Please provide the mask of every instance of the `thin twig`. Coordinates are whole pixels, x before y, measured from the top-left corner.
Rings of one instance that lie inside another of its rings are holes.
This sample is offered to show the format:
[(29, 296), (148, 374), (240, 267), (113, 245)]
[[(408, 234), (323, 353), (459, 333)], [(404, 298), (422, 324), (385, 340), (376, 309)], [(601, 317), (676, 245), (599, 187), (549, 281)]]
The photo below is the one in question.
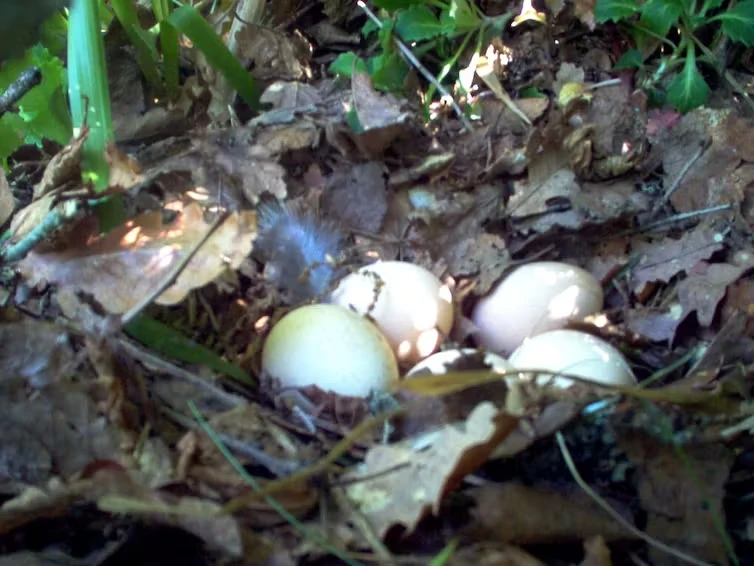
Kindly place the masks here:
[(643, 232), (653, 230), (672, 223), (681, 222), (701, 216), (732, 209), (733, 205), (731, 204), (725, 204), (703, 209), (678, 214), (650, 223), (639, 228), (638, 232)]
[(48, 211), (42, 221), (37, 224), (30, 232), (19, 241), (0, 250), (0, 261), (11, 263), (18, 261), (25, 257), (35, 246), (49, 237), (49, 235), (78, 217), (82, 206), (80, 202), (75, 202), (69, 206), (56, 207)]
[(42, 77), (41, 70), (37, 67), (30, 67), (20, 73), (16, 80), (8, 86), (6, 90), (0, 93), (0, 118), (19, 100), (28, 92), (33, 88), (41, 83)]

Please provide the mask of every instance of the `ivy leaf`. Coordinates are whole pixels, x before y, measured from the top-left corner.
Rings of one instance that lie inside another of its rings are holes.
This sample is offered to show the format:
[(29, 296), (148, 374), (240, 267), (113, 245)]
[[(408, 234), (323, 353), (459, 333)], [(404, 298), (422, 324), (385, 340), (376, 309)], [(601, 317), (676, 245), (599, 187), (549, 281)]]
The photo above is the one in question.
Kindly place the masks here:
[(754, 44), (754, 11), (754, 0), (743, 0), (727, 11), (711, 19), (722, 21), (722, 28), (724, 33), (731, 39), (739, 42), (743, 44), (747, 47), (752, 47)]
[(693, 47), (690, 47), (687, 54), (683, 70), (674, 78), (668, 87), (667, 97), (667, 101), (677, 109), (684, 113), (692, 109), (700, 106), (706, 103), (708, 96), (710, 92), (710, 88), (704, 80), (696, 65)]
[(661, 37), (665, 37), (668, 33), (671, 27), (675, 25), (682, 11), (682, 6), (676, 2), (665, 0), (649, 0), (642, 6), (640, 22), (650, 30)]
[(595, 21), (598, 23), (604, 23), (610, 21), (618, 22), (631, 16), (639, 12), (640, 6), (636, 1), (628, 0), (598, 0), (594, 10)]
[(406, 42), (421, 41), (433, 38), (448, 32), (447, 30), (428, 7), (422, 4), (412, 6), (399, 14), (394, 28), (402, 40)]

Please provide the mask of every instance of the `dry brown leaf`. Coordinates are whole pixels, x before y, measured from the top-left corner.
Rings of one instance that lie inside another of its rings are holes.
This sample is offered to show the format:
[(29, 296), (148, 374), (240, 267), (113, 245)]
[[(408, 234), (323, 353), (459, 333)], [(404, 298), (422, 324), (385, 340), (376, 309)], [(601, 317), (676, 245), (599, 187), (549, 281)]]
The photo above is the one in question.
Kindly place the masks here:
[(516, 419), (502, 415), (492, 403), (486, 402), (479, 405), (463, 424), (450, 424), (435, 432), (417, 439), (412, 439), (396, 444), (374, 446), (366, 455), (364, 464), (348, 471), (342, 478), (349, 482), (345, 495), (378, 535), (382, 538), (393, 525), (402, 525), (411, 533), (422, 518), (430, 513), (437, 513), (444, 497), (462, 481), (465, 476), (479, 467), (516, 425)]
[[(305, 83), (294, 81), (276, 81), (267, 87), (260, 97), (260, 102), (264, 104), (270, 104), (272, 108), (278, 111), (273, 115), (280, 116), (279, 111), (285, 109), (297, 109), (318, 104), (322, 101), (322, 96), (318, 89), (311, 85)], [(253, 121), (268, 120), (270, 116), (265, 113)], [(286, 114), (291, 117), (289, 121), (293, 121), (293, 113)]]
[(740, 265), (734, 265), (725, 263), (713, 264), (702, 261), (689, 273), (688, 277), (679, 283), (678, 294), (685, 316), (695, 311), (699, 325), (706, 327), (711, 325), (715, 316), (718, 304), (724, 297), (729, 286), (737, 280), (744, 273), (754, 267), (754, 256), (752, 256), (748, 264)]
[(635, 539), (632, 534), (609, 515), (583, 492), (572, 486), (567, 493), (553, 489), (508, 483), (500, 485), (491, 484), (471, 491), (477, 504), (472, 522), (468, 528), (470, 536), (477, 540), (490, 540), (520, 544), (554, 543), (581, 540), (600, 535), (607, 540)]
[(453, 554), (448, 562), (448, 566), (467, 566), (471, 564), (478, 566), (545, 566), (545, 564), (520, 548), (511, 545), (489, 541), (477, 543), (461, 548)]
[(117, 461), (120, 456), (119, 447), (120, 439), (114, 426), (106, 426), (105, 419), (99, 414), (94, 400), (84, 391), (59, 385), (46, 389), (32, 399), (18, 401), (0, 397), (0, 412), (3, 416), (3, 425), (0, 429), (0, 463), (0, 478), (4, 481), (13, 481), (37, 485), (44, 484), (53, 473), (66, 478), (80, 471), (93, 460), (106, 459)]
[(381, 94), (374, 89), (370, 77), (365, 73), (354, 73), (351, 80), (352, 92), (352, 108), (356, 115), (362, 132), (353, 135), (354, 140), (365, 155), (376, 157), (382, 154), (393, 142), (397, 137), (407, 131), (407, 124), (410, 114), (402, 110), (400, 101), (391, 94)]
[[(43, 281), (54, 282), (61, 288), (90, 294), (111, 313), (125, 313), (157, 287), (169, 272), (206, 234), (209, 224), (203, 219), (201, 207), (193, 203), (184, 209), (171, 225), (162, 224), (161, 212), (149, 213), (130, 221), (101, 238), (94, 233), (84, 245), (53, 253), (30, 253), (19, 265), (20, 272), (26, 276), (30, 284), (35, 285)], [(174, 304), (181, 301), (187, 293), (216, 279), (228, 269), (236, 269), (250, 252), (256, 233), (256, 214), (251, 210), (230, 215), (201, 247), (181, 273), (177, 281), (156, 299), (159, 304)]]
[(652, 282), (669, 282), (672, 278), (689, 271), (699, 262), (705, 260), (724, 247), (722, 235), (711, 227), (703, 224), (689, 231), (685, 231), (679, 239), (666, 238), (662, 240), (648, 242), (634, 241), (633, 247), (635, 253), (641, 253), (640, 258), (631, 271), (631, 280), (634, 291), (637, 295), (641, 295), (646, 284)]
[(46, 168), (42, 180), (35, 186), (34, 193), (34, 200), (39, 199), (70, 180), (76, 180), (78, 185), (80, 182), (80, 166), (81, 154), (84, 144), (88, 138), (89, 129), (85, 125), (81, 130), (78, 136), (72, 139), (67, 146), (62, 149), (51, 159)]
[(685, 317), (681, 306), (676, 303), (665, 309), (643, 308), (635, 308), (627, 311), (625, 317), (625, 322), (626, 328), (653, 341), (659, 342), (668, 341), (668, 343), (672, 343), (679, 325)]
[(4, 225), (5, 223), (10, 217), (15, 207), (15, 200), (12, 193), (4, 173), (0, 173), (0, 225)]
[(20, 241), (39, 226), (54, 206), (61, 215), (68, 216), (76, 209), (77, 203), (72, 200), (67, 200), (54, 204), (56, 200), (56, 195), (51, 193), (43, 196), (17, 212), (14, 216), (11, 223), (12, 241), (16, 242)]
[[(680, 122), (662, 132), (653, 146), (653, 154), (661, 159), (665, 174), (664, 183), (667, 188), (672, 185), (697, 149), (711, 141), (711, 144), (686, 172), (670, 199), (674, 207), (681, 213), (729, 203), (740, 203), (745, 199), (751, 200), (751, 195), (754, 188), (754, 137), (754, 129), (751, 120), (735, 116), (730, 111), (701, 108), (692, 111), (681, 118)], [(749, 206), (744, 210), (744, 216), (750, 224), (754, 217)]]
[(128, 189), (142, 180), (138, 164), (132, 159), (118, 148), (114, 143), (110, 142), (105, 149), (105, 157), (110, 167), (109, 188), (117, 188), (124, 191)]
[(595, 30), (596, 24), (593, 11), (596, 4), (596, 0), (574, 0), (574, 14), (583, 24), (587, 26), (589, 30)]
[(585, 555), (579, 566), (612, 566), (610, 551), (606, 544), (605, 539), (601, 536), (597, 536), (589, 539), (584, 542)]
[(325, 218), (337, 219), (342, 227), (350, 230), (376, 234), (382, 225), (387, 209), (387, 194), (384, 175), (385, 171), (383, 166), (376, 162), (370, 162), (337, 169), (328, 177), (322, 203)]
[(304, 79), (309, 72), (308, 66), (311, 53), (301, 35), (283, 33), (279, 30), (258, 26), (246, 26), (234, 35), (237, 46), (236, 52), (243, 55), (247, 64), (252, 64), (254, 68), (254, 74), (257, 79), (265, 81), (276, 80), (296, 81)]
[(25, 318), (17, 322), (7, 322), (0, 324), (0, 386), (9, 387), (28, 384), (35, 388), (40, 388), (62, 379), (74, 369), (75, 355), (64, 329), (55, 324), (30, 318)]
[[(679, 446), (672, 443), (662, 443), (637, 430), (622, 430), (619, 434), (619, 444), (627, 453), (629, 459), (638, 469), (639, 495), (643, 509), (648, 513), (646, 533), (656, 539), (706, 562), (721, 564), (728, 564), (724, 538), (720, 533), (718, 520), (724, 522), (725, 514), (723, 507), (724, 488), (734, 456), (727, 448), (719, 444), (694, 445), (688, 444), (682, 446), (683, 456), (679, 455)], [(677, 559), (656, 548), (649, 546), (650, 563), (660, 566), (678, 564)]]
[(249, 151), (263, 149), (265, 156), (286, 154), (286, 152), (298, 150), (310, 150), (318, 146), (320, 135), (319, 127), (308, 121), (299, 120), (289, 125), (281, 125), (268, 127), (254, 134), (255, 145)]

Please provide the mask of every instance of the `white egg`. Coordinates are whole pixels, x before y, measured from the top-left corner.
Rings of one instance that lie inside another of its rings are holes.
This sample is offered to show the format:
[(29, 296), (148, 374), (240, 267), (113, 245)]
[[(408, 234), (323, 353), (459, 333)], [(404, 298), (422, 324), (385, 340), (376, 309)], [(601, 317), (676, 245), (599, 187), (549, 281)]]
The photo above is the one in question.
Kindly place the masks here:
[(372, 390), (378, 391), (386, 389), (390, 383), (398, 378), (397, 363), (391, 348), (384, 336), (374, 325), (363, 317), (337, 305), (321, 304), (305, 306), (294, 310), (283, 317), (272, 329), (264, 345), (262, 357), (262, 369), (268, 375), (279, 380), (282, 386), (293, 387), (317, 386), (321, 389), (341, 395), (366, 397)]
[(636, 385), (636, 379), (626, 361), (618, 350), (606, 342), (589, 334), (572, 330), (561, 329), (547, 332), (528, 339), (510, 356), (509, 361), (517, 370), (544, 370), (550, 373), (538, 375), (537, 382), (543, 384), (547, 383), (563, 388), (571, 386), (574, 381), (557, 375), (559, 374), (571, 375), (598, 383), (617, 385)]
[[(436, 353), (421, 361), (407, 372), (406, 377), (424, 373), (430, 373), (435, 375), (447, 373), (448, 366), (456, 363), (464, 356), (469, 357), (476, 356), (478, 352), (475, 348), (458, 349), (448, 350)], [(506, 359), (496, 354), (485, 352), (481, 361), (497, 373), (505, 373), (511, 371), (513, 367)], [(482, 369), (482, 364), (480, 364), (478, 369)]]
[(479, 301), (472, 313), (472, 319), (478, 330), (475, 335), (477, 343), (494, 352), (507, 356), (527, 338), (548, 331), (564, 327), (569, 319), (578, 319), (599, 312), (603, 304), (603, 293), (599, 282), (588, 272), (578, 267), (558, 262), (535, 262), (518, 268), (500, 282), (490, 294)]
[(368, 315), (387, 338), (400, 362), (415, 363), (433, 353), (451, 329), (453, 320), (453, 308), (451, 290), (428, 270), (408, 262), (394, 261), (384, 261), (366, 266), (342, 280), (331, 296), (331, 302), (354, 310), (360, 314)]

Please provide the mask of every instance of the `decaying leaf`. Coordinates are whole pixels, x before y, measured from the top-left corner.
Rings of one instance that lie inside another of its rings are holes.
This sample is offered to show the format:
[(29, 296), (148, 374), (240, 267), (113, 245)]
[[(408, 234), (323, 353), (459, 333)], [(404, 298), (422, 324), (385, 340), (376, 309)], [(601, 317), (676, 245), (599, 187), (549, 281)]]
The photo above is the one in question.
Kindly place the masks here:
[(392, 526), (401, 525), (411, 532), (423, 517), (438, 510), (443, 498), (462, 481), (464, 477), (485, 462), (493, 450), (515, 426), (516, 419), (502, 415), (491, 403), (481, 403), (464, 423), (448, 425), (424, 438), (412, 439), (396, 444), (373, 447), (366, 455), (364, 464), (351, 469), (342, 478), (350, 483), (344, 492), (357, 511), (364, 516), (378, 536), (383, 537)]
[[(637, 430), (629, 431), (624, 430), (620, 437), (621, 444), (638, 470), (639, 482), (639, 495), (643, 509), (648, 513), (647, 534), (675, 548), (688, 553), (698, 559), (715, 564), (728, 564), (725, 542), (719, 530), (724, 524), (723, 499), (725, 482), (728, 477), (732, 460), (732, 453), (722, 445), (700, 445), (688, 444), (678, 447), (669, 442), (662, 443)], [(675, 560), (660, 549), (649, 547), (650, 558), (653, 564), (677, 564)]]
[[(49, 253), (30, 253), (18, 267), (32, 285), (45, 281), (57, 284), (59, 288), (88, 293), (96, 298), (101, 305), (111, 313), (124, 313), (155, 289), (170, 271), (207, 233), (209, 225), (203, 218), (200, 206), (193, 204), (185, 208), (172, 224), (164, 224), (160, 212), (149, 213), (130, 221), (102, 237), (92, 234), (89, 240), (80, 247)], [(157, 298), (158, 304), (174, 304), (181, 301), (189, 291), (213, 281), (227, 269), (237, 268), (250, 252), (256, 233), (256, 214), (251, 210), (230, 215), (203, 245), (181, 273), (177, 281)]]
[(15, 200), (11, 191), (4, 173), (0, 175), (0, 225), (3, 225), (10, 217), (15, 207)]
[[(498, 485), (487, 485), (472, 491), (476, 504), (474, 518), (468, 528), (471, 538), (478, 540), (492, 540), (520, 544), (533, 544), (545, 542), (582, 540), (595, 536), (601, 536), (608, 540), (631, 540), (636, 537), (612, 518), (583, 492), (576, 487), (560, 490), (544, 487), (531, 487), (513, 483)], [(614, 508), (619, 506), (612, 502)], [(622, 513), (628, 517), (628, 512)]]
[(61, 327), (53, 323), (27, 318), (18, 321), (0, 323), (0, 384), (4, 387), (16, 387), (27, 384), (35, 388), (42, 388), (50, 384), (63, 379), (75, 369), (75, 356), (66, 331)]

